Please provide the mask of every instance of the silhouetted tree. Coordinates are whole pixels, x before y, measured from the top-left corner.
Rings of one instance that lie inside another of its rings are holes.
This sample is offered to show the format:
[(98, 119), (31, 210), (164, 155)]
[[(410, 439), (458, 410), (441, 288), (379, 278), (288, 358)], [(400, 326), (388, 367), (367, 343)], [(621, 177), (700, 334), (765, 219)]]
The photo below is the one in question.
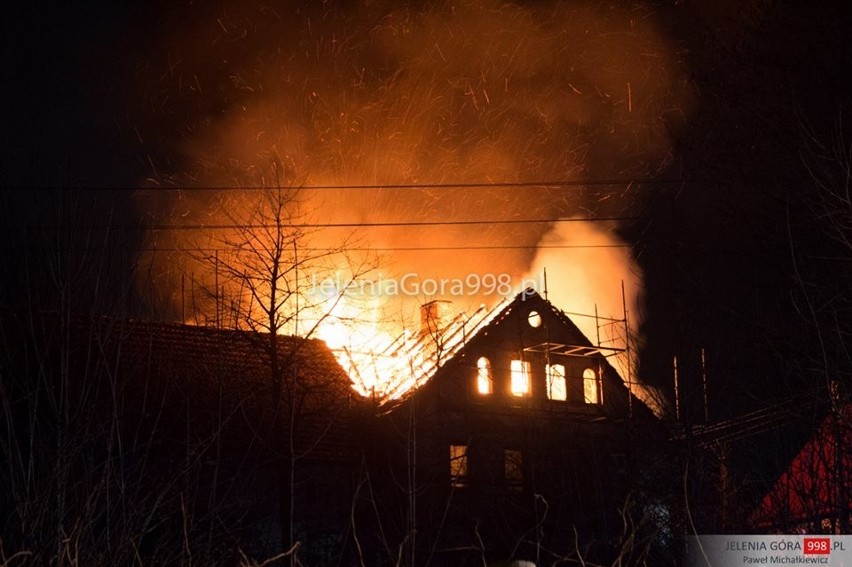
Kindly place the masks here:
[[(352, 242), (351, 235), (328, 246), (323, 245), (300, 199), (299, 188), (276, 185), (259, 191), (248, 191), (226, 196), (224, 207), (230, 226), (226, 235), (209, 235), (216, 251), (200, 257), (209, 270), (207, 291), (218, 322), (225, 320), (238, 329), (250, 332), (242, 335), (262, 356), (266, 372), (267, 398), (266, 417), (262, 421), (269, 429), (257, 432), (273, 460), (279, 498), (278, 514), (284, 551), (290, 550), (289, 560), (295, 564), (298, 554), (297, 471), (300, 461), (311, 457), (311, 453), (333, 426), (334, 417), (355, 393), (350, 388), (344, 389), (335, 374), (322, 375), (322, 371), (310, 366), (317, 363), (306, 358), (305, 345), (332, 318), (337, 326), (359, 323), (333, 314), (342, 301), (358, 301), (346, 296), (351, 284), (376, 268), (375, 260), (354, 257), (348, 250)], [(326, 282), (322, 290), (316, 288), (317, 282)]]

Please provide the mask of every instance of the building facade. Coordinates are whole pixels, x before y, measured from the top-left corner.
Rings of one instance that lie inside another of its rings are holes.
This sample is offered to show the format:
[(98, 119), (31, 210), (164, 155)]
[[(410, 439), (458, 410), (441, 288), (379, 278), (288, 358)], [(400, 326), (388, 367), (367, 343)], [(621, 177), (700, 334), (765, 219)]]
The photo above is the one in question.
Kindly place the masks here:
[(521, 559), (545, 565), (561, 560), (610, 561), (622, 553), (625, 515), (638, 513), (629, 499), (638, 486), (634, 467), (641, 438), (656, 421), (647, 407), (636, 399), (608, 360), (611, 352), (592, 344), (566, 315), (530, 290), (476, 317), (445, 317), (434, 303), (424, 306), (424, 325), (417, 344), (397, 356), (430, 368), (428, 375), (416, 377), (420, 385), (401, 398), (384, 406), (375, 419), (370, 468), (377, 508), (370, 532), (386, 538), (373, 544), (401, 550), (408, 564), (478, 564)]
[[(342, 362), (322, 341), (193, 326), (47, 314), (0, 313), (3, 383), (9, 416), (8, 443), (51, 471), (45, 485), (51, 504), (62, 493), (62, 509), (50, 512), (65, 525), (84, 526), (77, 537), (82, 556), (109, 553), (111, 563), (173, 564), (189, 557), (201, 562), (263, 560), (290, 549), (302, 565), (480, 565), (523, 560), (543, 565), (566, 560), (628, 563), (631, 553), (644, 553), (659, 525), (647, 522), (649, 511), (665, 509), (646, 487), (647, 468), (641, 462), (660, 439), (659, 422), (609, 363), (614, 352), (591, 343), (566, 315), (530, 290), (472, 315), (454, 315), (439, 301), (424, 306), (420, 333), (391, 347), (381, 368), (396, 386), (386, 400), (357, 396)], [(9, 513), (3, 525), (6, 545), (45, 550), (56, 532), (45, 514), (26, 516), (38, 506), (4, 490), (0, 503)], [(2, 471), (11, 487), (26, 481), (30, 473), (10, 467)], [(64, 445), (54, 444), (60, 430)]]

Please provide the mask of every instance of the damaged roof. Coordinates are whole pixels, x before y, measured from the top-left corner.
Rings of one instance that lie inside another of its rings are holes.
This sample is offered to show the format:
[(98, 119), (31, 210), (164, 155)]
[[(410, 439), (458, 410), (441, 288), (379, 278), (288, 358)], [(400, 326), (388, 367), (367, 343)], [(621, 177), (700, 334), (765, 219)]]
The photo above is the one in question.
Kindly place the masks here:
[[(566, 314), (541, 297), (534, 289), (529, 288), (514, 296), (505, 298), (489, 309), (483, 305), (471, 313), (460, 312), (443, 322), (440, 328), (432, 332), (404, 333), (382, 348), (367, 352), (336, 348), (335, 352), (341, 364), (350, 373), (353, 383), (363, 385), (366, 391), (370, 391), (369, 384), (388, 384), (382, 390), (374, 393), (379, 406), (399, 400), (428, 383), (442, 366), (455, 357), (475, 337), (487, 334), (489, 329), (510, 315), (525, 302), (535, 299), (544, 302), (561, 323), (571, 330), (580, 340), (571, 345), (545, 345), (550, 349), (565, 349), (564, 354), (587, 356), (600, 354), (606, 356), (623, 351), (619, 349), (595, 346), (582, 332)], [(653, 406), (660, 406), (654, 400), (661, 397), (658, 391), (634, 380), (631, 385), (633, 394), (650, 408), (657, 413)], [(544, 345), (536, 345), (528, 350), (533, 350)], [(616, 370), (611, 370), (625, 382)]]

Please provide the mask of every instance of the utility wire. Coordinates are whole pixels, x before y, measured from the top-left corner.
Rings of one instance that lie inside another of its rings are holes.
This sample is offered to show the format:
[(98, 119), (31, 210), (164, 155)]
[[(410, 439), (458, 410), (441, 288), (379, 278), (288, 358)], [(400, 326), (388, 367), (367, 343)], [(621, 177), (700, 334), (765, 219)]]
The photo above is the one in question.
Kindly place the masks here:
[[(531, 245), (484, 245), (401, 247), (378, 247), (374, 248), (366, 247), (347, 247), (342, 249), (318, 247), (303, 247), (299, 250), (311, 252), (328, 252), (338, 250), (342, 252), (383, 252), (406, 251), (461, 251), (484, 250), (533, 250), (552, 249), (556, 250), (569, 249), (596, 249), (619, 248), (631, 248), (631, 244), (602, 244), (598, 245), (545, 245), (541, 246)], [(133, 249), (142, 252), (200, 252), (233, 251), (233, 248), (223, 247), (142, 247)]]
[[(302, 251), (309, 252), (338, 252), (342, 253), (357, 252), (431, 252), (474, 251), (503, 250), (558, 250), (609, 249), (632, 248), (630, 244), (624, 243), (620, 244), (603, 244), (551, 245), (473, 245), (451, 246), (369, 247), (345, 247), (341, 248), (308, 246), (298, 248)], [(134, 252), (157, 253), (168, 253), (177, 252), (190, 253), (237, 252), (234, 248), (225, 245), (214, 247), (204, 247), (188, 246), (182, 247), (134, 246), (124, 247), (130, 249)], [(100, 252), (104, 250), (103, 246), (89, 246), (76, 249), (79, 251), (92, 252)]]
[[(514, 225), (564, 223), (581, 222), (621, 222), (635, 220), (639, 217), (622, 216), (620, 217), (596, 217), (574, 218), (540, 219), (506, 219), (435, 221), (364, 222), (316, 223), (298, 223), (281, 225), (285, 229), (318, 228), (353, 228), (376, 227), (426, 227), (449, 226), (488, 225)], [(32, 228), (85, 229), (115, 231), (120, 230), (222, 230), (245, 229), (275, 229), (280, 227), (274, 223), (244, 224), (134, 224), (94, 224), (68, 225), (51, 223), (45, 224), (13, 225), (8, 228), (21, 229)]]
[[(625, 178), (621, 179), (578, 180), (546, 180), (506, 182), (418, 183), (362, 184), (331, 184), (284, 186), (279, 189), (297, 191), (308, 190), (338, 190), (437, 189), (505, 188), (577, 187), (591, 186), (638, 185), (674, 185), (687, 183), (692, 184), (719, 184), (723, 182), (711, 180), (655, 179), (637, 179)], [(4, 187), (4, 190), (19, 191), (48, 191), (65, 190), (91, 192), (128, 192), (172, 191), (179, 192), (251, 191), (266, 191), (280, 188), (271, 186), (179, 186), (160, 185), (156, 186), (79, 186), (73, 187), (27, 186)]]

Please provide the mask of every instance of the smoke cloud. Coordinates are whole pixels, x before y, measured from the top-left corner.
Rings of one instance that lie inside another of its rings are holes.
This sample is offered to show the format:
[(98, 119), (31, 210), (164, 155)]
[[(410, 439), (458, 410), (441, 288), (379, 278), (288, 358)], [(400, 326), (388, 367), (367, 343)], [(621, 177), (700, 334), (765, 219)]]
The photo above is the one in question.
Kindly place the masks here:
[[(536, 249), (537, 245), (564, 241), (576, 245), (621, 244), (612, 226), (549, 222), (565, 217), (630, 216), (636, 203), (626, 184), (602, 185), (598, 181), (653, 177), (666, 167), (671, 149), (670, 133), (688, 118), (693, 100), (677, 45), (669, 43), (650, 8), (640, 3), (501, 2), (486, 0), (405, 3), (367, 0), (344, 3), (290, 2), (279, 4), (227, 1), (214, 6), (192, 2), (169, 5), (145, 61), (138, 66), (139, 94), (137, 129), (150, 150), (152, 173), (147, 185), (219, 187), (222, 192), (146, 192), (139, 197), (140, 214), (155, 223), (214, 224), (223, 220), (237, 193), (226, 188), (268, 185), (329, 186), (300, 193), (316, 223), (411, 223), (464, 220), (490, 221), (485, 225), (387, 226), (357, 229), (358, 241), (380, 250), (383, 273), (417, 272), (424, 278), (462, 278), (471, 273), (509, 274), (517, 280), (548, 267), (550, 298), (565, 309), (590, 312), (596, 305), (621, 304), (621, 279), (626, 279), (631, 307), (642, 282), (626, 248)], [(153, 260), (156, 287), (175, 304), (178, 275), (205, 270), (180, 252), (159, 253)], [(192, 232), (159, 230), (150, 236), (160, 249), (179, 250), (192, 238)], [(343, 237), (338, 229), (316, 233), (317, 245), (335, 244)], [(411, 188), (334, 189), (349, 186), (415, 185)], [(459, 307), (495, 299), (470, 296)], [(539, 182), (568, 179), (579, 183), (559, 186)], [(542, 220), (527, 224), (500, 223), (521, 219)], [(434, 187), (443, 184), (478, 184), (474, 187)]]

